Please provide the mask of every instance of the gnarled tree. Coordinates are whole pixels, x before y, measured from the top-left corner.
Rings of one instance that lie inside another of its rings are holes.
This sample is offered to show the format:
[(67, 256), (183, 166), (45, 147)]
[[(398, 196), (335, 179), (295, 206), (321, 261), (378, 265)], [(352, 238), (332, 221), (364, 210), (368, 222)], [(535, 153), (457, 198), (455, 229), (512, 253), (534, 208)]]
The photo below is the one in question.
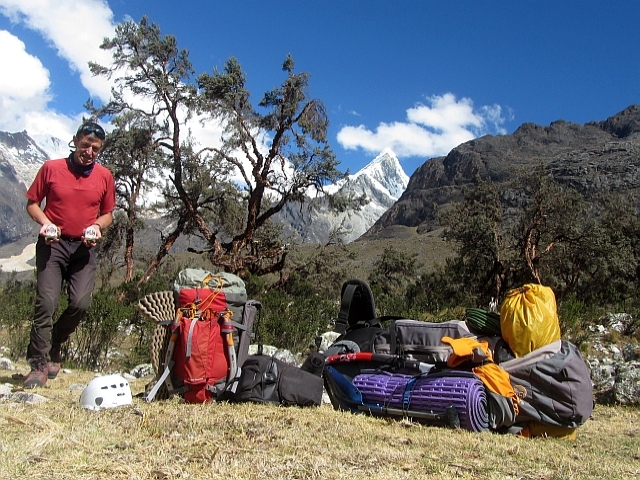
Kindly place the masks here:
[[(227, 242), (211, 242), (211, 260), (234, 271), (246, 269), (259, 275), (281, 269), (283, 257), (279, 244), (260, 249), (259, 255), (252, 255), (248, 249), (258, 230), (264, 227), (270, 219), (289, 202), (304, 203), (309, 189), (321, 191), (324, 184), (341, 179), (344, 175), (337, 170), (338, 163), (326, 139), (329, 121), (324, 105), (318, 100), (308, 98), (307, 92), (309, 77), (307, 73), (295, 74), (293, 59), (288, 55), (282, 68), (288, 75), (281, 86), (265, 93), (258, 105), (267, 111), (261, 114), (250, 102), (250, 93), (245, 87), (246, 77), (235, 57), (228, 60), (222, 73), (215, 68), (213, 74), (201, 74), (198, 78), (200, 112), (208, 115), (224, 124), (223, 145), (218, 148), (209, 148), (217, 162), (240, 174), (244, 182), (243, 186), (247, 208), (245, 221)], [(266, 144), (261, 142), (261, 138), (267, 138)]]
[(134, 272), (134, 241), (135, 231), (144, 227), (141, 217), (141, 196), (143, 191), (152, 187), (153, 173), (157, 172), (161, 158), (153, 137), (153, 123), (146, 121), (145, 117), (141, 117), (130, 112), (114, 117), (112, 124), (116, 127), (106, 139), (100, 160), (113, 172), (116, 185), (117, 206), (122, 215), (115, 215), (114, 224), (106, 233), (106, 237), (102, 243), (101, 251), (105, 253), (118, 247), (124, 242), (125, 283), (133, 280)]
[[(258, 105), (260, 112), (252, 105), (249, 91), (245, 87), (245, 74), (235, 58), (226, 61), (224, 70), (200, 75), (194, 84), (194, 72), (186, 50), (179, 50), (175, 37), (161, 34), (160, 28), (145, 17), (138, 23), (128, 21), (117, 26), (115, 38), (104, 40), (101, 48), (112, 51), (113, 61), (108, 67), (90, 63), (93, 74), (113, 78), (112, 101), (99, 108), (89, 107), (99, 116), (134, 112), (155, 123), (153, 142), (165, 157), (168, 180), (165, 186), (165, 197), (174, 221), (172, 230), (162, 240), (155, 257), (149, 264), (141, 282), (153, 274), (178, 237), (184, 233), (197, 232), (208, 244), (207, 251), (213, 263), (231, 272), (244, 271), (259, 275), (283, 269), (286, 251), (277, 239), (267, 242), (256, 242), (258, 232), (268, 227), (272, 217), (289, 202), (305, 202), (308, 189), (322, 190), (324, 184), (344, 178), (326, 139), (329, 120), (322, 102), (308, 97), (309, 74), (294, 74), (292, 58), (288, 57), (282, 65), (287, 77), (280, 87), (266, 93)], [(219, 121), (223, 128), (221, 145), (199, 146), (183, 133), (187, 124), (197, 113), (201, 119)]]
[(455, 204), (448, 211), (440, 213), (439, 219), (446, 228), (445, 237), (456, 244), (457, 256), (447, 262), (447, 267), (456, 277), (465, 291), (471, 296), (486, 304), (492, 299), (498, 299), (502, 293), (505, 280), (512, 267), (512, 256), (507, 250), (508, 240), (504, 222), (504, 208), (501, 201), (501, 193), (492, 182), (477, 177), (475, 185), (465, 186), (462, 191), (464, 200)]

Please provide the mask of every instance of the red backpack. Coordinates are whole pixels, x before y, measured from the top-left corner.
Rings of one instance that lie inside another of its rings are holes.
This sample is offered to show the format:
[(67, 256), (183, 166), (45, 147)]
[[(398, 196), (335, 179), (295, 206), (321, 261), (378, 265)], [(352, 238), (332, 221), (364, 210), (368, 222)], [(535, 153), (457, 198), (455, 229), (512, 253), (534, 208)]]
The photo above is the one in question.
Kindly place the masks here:
[[(206, 286), (182, 289), (178, 293), (178, 307), (181, 314), (179, 324), (173, 327), (179, 330), (173, 356), (174, 364), (173, 368), (174, 376), (182, 380), (183, 398), (189, 403), (204, 403), (216, 396), (216, 385), (223, 389), (229, 374), (229, 367), (231, 360), (221, 325), (229, 315), (224, 292), (219, 288), (213, 290)], [(209, 278), (203, 284), (207, 285)]]
[[(174, 286), (174, 300), (177, 308), (175, 318), (167, 326), (162, 375), (158, 372), (157, 382), (145, 399), (152, 401), (160, 389), (166, 384), (166, 395), (180, 394), (189, 403), (202, 403), (221, 398), (234, 392), (241, 372), (239, 367), (247, 356), (255, 313), (261, 306), (257, 301), (247, 301), (244, 282), (237, 276), (223, 272), (215, 274), (199, 269), (185, 269), (179, 273)], [(158, 395), (166, 398), (165, 392)]]

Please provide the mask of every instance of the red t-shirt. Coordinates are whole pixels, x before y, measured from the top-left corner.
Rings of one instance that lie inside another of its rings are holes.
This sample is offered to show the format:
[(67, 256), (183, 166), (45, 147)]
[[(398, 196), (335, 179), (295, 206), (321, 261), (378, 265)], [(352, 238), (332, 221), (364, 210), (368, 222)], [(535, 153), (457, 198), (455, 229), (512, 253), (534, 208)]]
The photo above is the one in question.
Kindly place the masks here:
[(114, 180), (110, 171), (102, 165), (96, 164), (88, 177), (74, 173), (69, 169), (66, 159), (46, 161), (40, 169), (26, 194), (27, 198), (39, 204), (46, 199), (44, 211), (48, 218), (61, 229), (62, 234), (71, 237), (78, 237), (82, 236), (84, 228), (94, 223), (98, 216), (112, 212), (116, 205)]

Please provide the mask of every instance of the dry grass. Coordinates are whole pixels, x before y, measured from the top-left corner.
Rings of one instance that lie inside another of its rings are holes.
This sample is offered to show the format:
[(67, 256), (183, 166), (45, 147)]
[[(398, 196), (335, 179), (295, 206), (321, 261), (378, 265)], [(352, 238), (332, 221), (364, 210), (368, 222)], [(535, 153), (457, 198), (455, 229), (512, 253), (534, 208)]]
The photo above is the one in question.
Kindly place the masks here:
[[(89, 371), (61, 375), (36, 392), (50, 399), (46, 404), (32, 405), (0, 402), (0, 478), (5, 479), (280, 479), (341, 479), (345, 478), (392, 479), (569, 479), (574, 478), (617, 479), (640, 478), (640, 410), (598, 406), (591, 420), (579, 429), (576, 442), (550, 439), (525, 440), (514, 436), (451, 430), (334, 411), (329, 405), (316, 408), (286, 408), (273, 405), (229, 404), (187, 405), (175, 400), (147, 403), (135, 397), (133, 405), (96, 412), (85, 410), (79, 406), (80, 390), (68, 388), (75, 383), (85, 384), (94, 376)], [(131, 382), (134, 395), (144, 389), (145, 379)], [(5, 375), (0, 377), (0, 383), (21, 383)]]

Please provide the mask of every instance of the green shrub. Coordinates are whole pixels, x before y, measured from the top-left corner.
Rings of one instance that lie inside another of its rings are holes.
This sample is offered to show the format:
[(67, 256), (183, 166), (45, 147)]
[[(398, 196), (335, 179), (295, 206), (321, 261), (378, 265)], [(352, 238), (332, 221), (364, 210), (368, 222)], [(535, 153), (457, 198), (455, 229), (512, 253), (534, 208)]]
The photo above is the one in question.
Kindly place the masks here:
[(0, 330), (2, 333), (2, 342), (6, 348), (10, 351), (9, 356), (14, 361), (25, 357), (28, 344), (32, 321), (36, 292), (35, 284), (33, 281), (21, 282), (16, 280), (15, 275), (12, 275), (0, 290)]
[[(85, 318), (78, 327), (64, 348), (66, 361), (80, 367), (92, 369), (103, 369), (114, 362), (113, 356), (115, 348), (122, 349), (127, 347), (129, 319), (134, 315), (133, 305), (119, 301), (116, 291), (99, 291), (94, 293), (90, 307)], [(124, 352), (120, 351), (120, 355), (124, 356)]]
[(256, 326), (259, 339), (263, 344), (272, 345), (278, 348), (285, 348), (295, 353), (302, 352), (314, 344), (316, 336), (329, 330), (331, 322), (337, 315), (337, 301), (323, 299), (319, 294), (313, 294), (301, 296), (294, 296), (282, 291), (270, 291), (262, 296), (261, 300), (263, 307), (260, 318)]

